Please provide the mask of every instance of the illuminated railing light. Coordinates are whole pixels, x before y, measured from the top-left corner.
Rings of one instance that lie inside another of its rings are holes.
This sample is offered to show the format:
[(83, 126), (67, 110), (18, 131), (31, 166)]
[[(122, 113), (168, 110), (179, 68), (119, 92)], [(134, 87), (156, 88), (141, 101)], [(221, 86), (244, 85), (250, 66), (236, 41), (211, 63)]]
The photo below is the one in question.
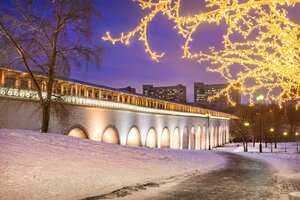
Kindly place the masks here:
[[(62, 95), (61, 99), (67, 103), (79, 105), (84, 105), (105, 108), (123, 110), (127, 110), (137, 112), (143, 112), (147, 113), (160, 114), (180, 116), (202, 117), (206, 117), (208, 115), (202, 114), (176, 111), (159, 109), (155, 108), (143, 107), (135, 105), (125, 104), (127, 103), (114, 102), (104, 101), (106, 100), (88, 99), (83, 97), (63, 96)], [(30, 99), (38, 100), (39, 99), (38, 95), (36, 91), (25, 90), (19, 89), (14, 89), (10, 88), (0, 87), (0, 95), (3, 96), (15, 97), (19, 98)], [(210, 116), (210, 118), (221, 119), (229, 120), (229, 118), (223, 117), (214, 116)], [(53, 94), (52, 98), (53, 98), (54, 101), (59, 95)], [(42, 93), (43, 98), (46, 98), (47, 94), (46, 93)]]

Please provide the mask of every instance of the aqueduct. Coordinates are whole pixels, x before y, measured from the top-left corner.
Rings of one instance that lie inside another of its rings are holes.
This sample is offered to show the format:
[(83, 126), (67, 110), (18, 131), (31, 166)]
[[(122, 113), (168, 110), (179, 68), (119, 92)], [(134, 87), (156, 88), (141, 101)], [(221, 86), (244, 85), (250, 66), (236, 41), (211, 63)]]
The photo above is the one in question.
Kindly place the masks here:
[[(203, 149), (208, 149), (229, 142), (229, 120), (236, 117), (232, 115), (201, 108), (165, 101), (147, 97), (137, 94), (132, 94), (111, 88), (70, 80), (56, 79), (53, 91), (53, 96), (54, 104), (51, 111), (52, 113), (50, 121), (49, 132), (65, 134), (84, 139), (89, 139), (101, 142), (125, 145), (155, 148), (194, 149), (198, 150)], [(40, 131), (41, 116), (37, 93), (27, 73), (4, 68), (0, 68), (0, 128), (26, 129)], [(39, 80), (42, 87), (45, 81), (44, 77), (40, 75)]]

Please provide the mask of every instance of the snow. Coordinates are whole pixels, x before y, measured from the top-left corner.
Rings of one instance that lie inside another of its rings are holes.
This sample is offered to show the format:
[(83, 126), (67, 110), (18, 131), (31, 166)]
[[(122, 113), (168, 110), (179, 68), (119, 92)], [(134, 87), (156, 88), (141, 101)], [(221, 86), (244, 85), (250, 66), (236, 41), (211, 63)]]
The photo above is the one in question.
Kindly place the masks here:
[(172, 180), (172, 177), (180, 177), (197, 172), (204, 173), (224, 167), (226, 163), (225, 159), (221, 156), (212, 151), (177, 150), (171, 149), (155, 149), (107, 144), (85, 139), (80, 139), (62, 135), (21, 130), (0, 129), (0, 199), (78, 199), (110, 193), (125, 186), (129, 186), (138, 184), (158, 183), (168, 180)]
[[(212, 151), (179, 150), (169, 149), (155, 149), (108, 144), (56, 134), (49, 133), (45, 134), (31, 131), (6, 129), (0, 129), (0, 199), (82, 199), (88, 197), (111, 193), (114, 198), (123, 192), (134, 191), (133, 195), (124, 195), (123, 199), (135, 199), (141, 196), (145, 197), (154, 196), (159, 192), (169, 189), (181, 181), (195, 175), (221, 169), (227, 164), (225, 158), (215, 152), (222, 151), (235, 153), (240, 155), (265, 161), (274, 173), (284, 178), (300, 180), (300, 153), (296, 151), (296, 143), (287, 143), (287, 152), (284, 151), (286, 143), (279, 143), (277, 149), (271, 154), (270, 147), (262, 149), (264, 153), (258, 153), (258, 143), (255, 148), (249, 143), (249, 152), (243, 152), (242, 144), (229, 144), (223, 147), (216, 148)], [(147, 187), (147, 193), (142, 189)], [(142, 188), (137, 192), (135, 188)], [(118, 194), (112, 192), (116, 190)]]
[[(261, 144), (263, 145), (262, 153), (259, 153), (259, 143), (255, 143), (255, 148), (250, 142), (248, 148), (248, 152), (243, 152), (243, 148), (242, 143), (236, 144), (238, 143), (227, 144), (226, 146), (217, 148), (216, 151), (223, 151), (235, 153), (248, 157), (257, 159), (262, 160), (268, 163), (270, 168), (274, 171), (274, 174), (285, 178), (294, 179), (300, 179), (300, 151), (297, 152), (297, 142), (290, 142), (286, 143), (278, 143), (276, 150), (273, 143), (273, 152), (271, 152), (271, 147), (269, 142), (266, 149), (265, 147), (265, 143)], [(300, 142), (299, 144), (299, 151), (300, 149)], [(285, 150), (285, 144), (286, 146), (286, 153)]]

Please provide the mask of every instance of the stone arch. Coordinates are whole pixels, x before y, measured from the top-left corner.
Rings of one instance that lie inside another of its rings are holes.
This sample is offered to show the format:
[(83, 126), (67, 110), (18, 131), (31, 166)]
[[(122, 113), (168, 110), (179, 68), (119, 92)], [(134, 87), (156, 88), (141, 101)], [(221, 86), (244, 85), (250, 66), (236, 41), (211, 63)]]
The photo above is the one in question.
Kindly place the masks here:
[(206, 150), (207, 148), (207, 131), (206, 126), (203, 126), (202, 135), (201, 139), (202, 141), (202, 145), (201, 149)]
[(183, 132), (182, 147), (184, 149), (188, 149), (188, 132), (189, 134), (188, 128), (189, 127), (185, 126)]
[(190, 143), (189, 148), (191, 149), (195, 149), (195, 141), (196, 143), (195, 137), (196, 135), (195, 126), (192, 126), (191, 130), (190, 130), (189, 145)]
[(141, 146), (141, 138), (139, 130), (138, 131), (137, 127), (132, 127), (129, 132), (127, 138), (126, 144), (129, 146), (134, 146), (136, 147)]
[(211, 139), (210, 143), (211, 141), (210, 145), (211, 143), (211, 150), (215, 145), (215, 127), (213, 126), (211, 126), (211, 128), (210, 132), (211, 136), (210, 141)]
[(176, 149), (180, 149), (180, 131), (178, 127), (177, 126), (174, 130), (173, 137), (173, 144), (172, 148)]
[(216, 148), (219, 144), (219, 127), (217, 126), (215, 126), (215, 146)]
[(208, 126), (206, 130), (206, 148), (208, 151), (210, 147), (211, 149), (211, 139), (212, 127), (210, 126)]
[(219, 126), (219, 145), (223, 145), (223, 131), (221, 126)]
[(150, 128), (150, 129), (147, 134), (145, 145), (146, 147), (155, 148), (157, 147), (157, 133), (155, 129), (154, 128)]
[(117, 130), (115, 127), (111, 126), (107, 127), (109, 128), (106, 128), (102, 135), (101, 141), (105, 143), (118, 144), (120, 144), (118, 131)]
[(67, 135), (78, 138), (87, 139), (88, 139), (88, 136), (87, 131), (83, 126), (79, 125), (75, 125), (73, 126), (67, 131)]
[(195, 148), (196, 150), (200, 150), (202, 147), (202, 137), (201, 139), (202, 136), (201, 131), (201, 127), (200, 124), (197, 128), (196, 137), (196, 141)]
[(168, 128), (164, 128), (162, 133), (161, 140), (161, 148), (170, 148), (170, 133)]

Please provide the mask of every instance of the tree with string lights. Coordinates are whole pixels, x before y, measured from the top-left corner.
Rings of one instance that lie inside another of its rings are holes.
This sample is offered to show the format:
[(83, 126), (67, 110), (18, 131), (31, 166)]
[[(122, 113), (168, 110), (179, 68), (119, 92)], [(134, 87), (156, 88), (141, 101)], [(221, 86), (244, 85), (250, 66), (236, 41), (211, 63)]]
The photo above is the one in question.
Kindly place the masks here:
[[(180, 11), (182, 4), (181, 0), (136, 0), (142, 10), (147, 10), (149, 11), (136, 27), (127, 33), (123, 33), (118, 37), (112, 37), (108, 31), (102, 39), (115, 43), (119, 42), (127, 44), (137, 35), (138, 40), (144, 43), (146, 52), (157, 62), (164, 56), (164, 53), (158, 53), (152, 49), (147, 35), (149, 23), (159, 14), (163, 14), (175, 23), (174, 29), (185, 39), (183, 46), (183, 58), (192, 59), (200, 63), (204, 63), (209, 62), (208, 71), (218, 73), (227, 81), (228, 86), (216, 95), (209, 99), (212, 100), (224, 95), (228, 98), (229, 102), (233, 105), (235, 104), (230, 94), (232, 90), (239, 90), (244, 96), (249, 96), (250, 102), (253, 106), (255, 95), (259, 92), (265, 92), (265, 101), (269, 102), (276, 101), (281, 106), (288, 101), (295, 101), (297, 109), (300, 105), (300, 42), (299, 38), (300, 32), (300, 25), (294, 22), (288, 17), (286, 8), (295, 6), (300, 0), (250, 0), (246, 1), (236, 0), (206, 0), (206, 6), (208, 11), (197, 14), (191, 17), (183, 16)], [(193, 36), (203, 23), (212, 23), (218, 25), (222, 24), (227, 26), (226, 34), (223, 37), (223, 44), (222, 49), (217, 50), (213, 47), (209, 47), (209, 54), (201, 51), (193, 52), (190, 48), (193, 42)], [(235, 39), (237, 34), (243, 39)]]

